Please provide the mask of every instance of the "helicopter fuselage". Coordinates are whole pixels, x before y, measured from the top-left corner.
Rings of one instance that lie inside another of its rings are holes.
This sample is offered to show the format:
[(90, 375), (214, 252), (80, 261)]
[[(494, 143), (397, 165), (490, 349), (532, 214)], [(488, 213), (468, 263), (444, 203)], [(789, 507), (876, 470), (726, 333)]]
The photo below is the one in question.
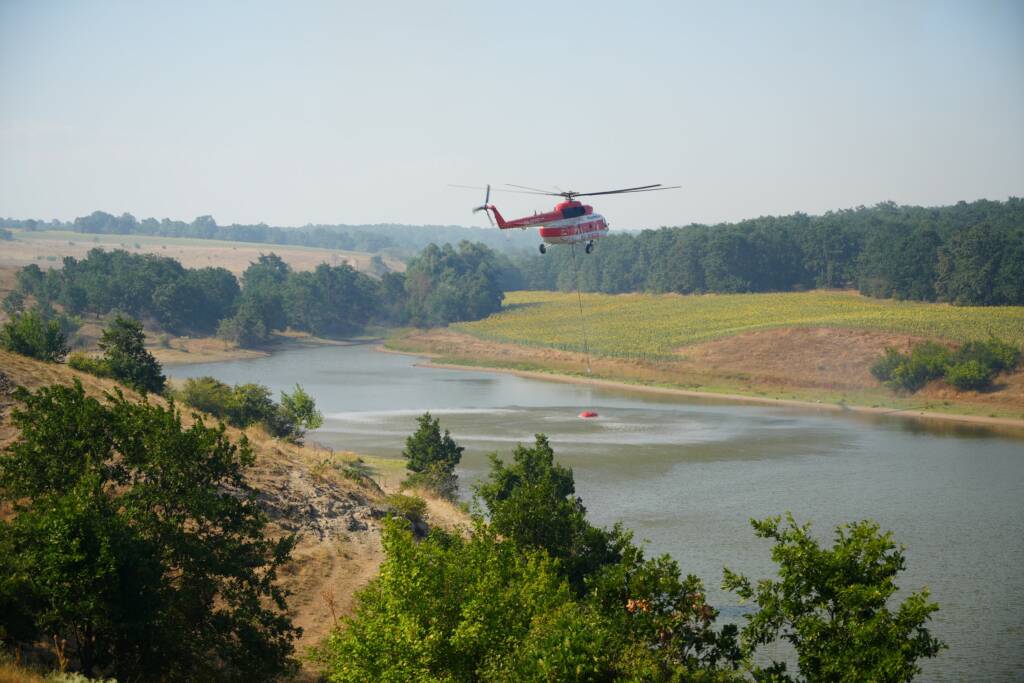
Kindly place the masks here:
[(538, 227), (540, 236), (546, 244), (564, 244), (587, 243), (607, 235), (609, 229), (607, 221), (603, 216), (594, 213), (592, 207), (577, 201), (565, 201), (558, 204), (552, 211), (506, 221), (494, 206), (486, 204), (486, 209), (492, 212), (500, 229)]

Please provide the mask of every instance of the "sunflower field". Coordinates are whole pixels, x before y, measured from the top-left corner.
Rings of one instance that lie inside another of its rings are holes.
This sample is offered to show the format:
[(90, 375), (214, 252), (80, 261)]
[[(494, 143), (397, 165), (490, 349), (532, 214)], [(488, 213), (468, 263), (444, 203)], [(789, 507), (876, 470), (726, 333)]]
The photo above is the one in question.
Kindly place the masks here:
[[(972, 307), (870, 298), (842, 291), (785, 292), (781, 293), (682, 295), (625, 294), (621, 295), (582, 294), (582, 317), (591, 351), (604, 355), (643, 359), (671, 358), (680, 347), (746, 332), (782, 327), (841, 327), (880, 331), (960, 342), (994, 336), (1021, 346), (1024, 342), (1024, 307)], [(580, 308), (576, 294), (544, 291), (507, 292), (502, 311), (483, 320), (453, 325), (455, 329), (487, 340), (578, 351), (584, 347)]]

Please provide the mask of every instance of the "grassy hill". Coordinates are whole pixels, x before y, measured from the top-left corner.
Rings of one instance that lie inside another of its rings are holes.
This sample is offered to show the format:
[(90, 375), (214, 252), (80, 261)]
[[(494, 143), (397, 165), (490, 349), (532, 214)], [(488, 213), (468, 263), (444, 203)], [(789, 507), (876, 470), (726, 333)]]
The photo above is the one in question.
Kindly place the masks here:
[[(755, 331), (779, 328), (810, 327), (844, 328), (942, 339), (959, 342), (995, 335), (1019, 344), (1024, 343), (1024, 307), (960, 307), (951, 305), (868, 298), (851, 292), (816, 291), (796, 293), (680, 295), (625, 294), (621, 295), (584, 294), (581, 303), (591, 351), (610, 356), (645, 359), (671, 359), (685, 346)], [(454, 328), (483, 339), (577, 351), (583, 350), (579, 301), (574, 293), (538, 292), (510, 292), (505, 298), (505, 311), (481, 321), (458, 324)]]

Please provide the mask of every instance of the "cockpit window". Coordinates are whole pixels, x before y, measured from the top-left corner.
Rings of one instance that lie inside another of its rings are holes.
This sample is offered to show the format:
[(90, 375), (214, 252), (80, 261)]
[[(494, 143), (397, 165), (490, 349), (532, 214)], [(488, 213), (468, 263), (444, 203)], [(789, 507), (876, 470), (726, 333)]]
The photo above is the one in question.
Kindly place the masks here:
[(567, 207), (561, 211), (564, 219), (572, 218), (584, 215), (586, 209), (582, 206), (574, 206), (572, 207)]

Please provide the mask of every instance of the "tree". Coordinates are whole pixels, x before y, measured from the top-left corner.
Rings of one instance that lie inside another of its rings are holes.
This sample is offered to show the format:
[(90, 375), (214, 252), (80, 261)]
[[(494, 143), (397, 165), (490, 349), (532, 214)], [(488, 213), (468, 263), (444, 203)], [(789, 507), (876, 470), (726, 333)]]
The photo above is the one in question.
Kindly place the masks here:
[(454, 499), (457, 494), (457, 480), (454, 472), (461, 459), (464, 448), (460, 446), (452, 439), (448, 430), (441, 433), (439, 421), (427, 412), (417, 419), (418, 429), (407, 439), (403, 455), (407, 459), (406, 468), (412, 473), (406, 482), (411, 485), (421, 484), (447, 498)]
[(306, 429), (316, 429), (323, 425), (323, 415), (316, 407), (314, 399), (305, 391), (301, 385), (296, 384), (295, 389), (291, 394), (282, 391), (281, 397), (280, 408), (291, 422)]
[(145, 336), (142, 323), (134, 319), (118, 315), (103, 332), (98, 345), (104, 351), (103, 362), (108, 366), (111, 376), (141, 392), (162, 393), (166, 383), (166, 379), (158, 362), (144, 347)]
[(292, 669), (292, 642), (298, 633), (285, 613), (285, 592), (277, 585), (276, 572), (288, 559), (295, 539), (268, 540), (265, 536), (266, 517), (257, 506), (257, 492), (245, 484), (244, 472), (254, 458), (244, 437), (237, 446), (228, 440), (222, 428), (208, 428), (200, 421), (185, 429), (176, 409), (127, 401), (119, 392), (102, 402), (86, 395), (78, 382), (72, 387), (56, 385), (31, 393), (20, 389), (15, 396), (25, 407), (13, 410), (11, 419), (21, 433), (0, 458), (0, 495), (13, 503), (15, 515), (0, 524), (0, 629), (24, 643), (54, 636), (68, 639), (70, 654), (85, 675), (113, 674), (120, 680), (264, 680)]
[(511, 539), (522, 548), (542, 548), (561, 563), (561, 568), (575, 589), (582, 591), (585, 578), (603, 566), (617, 562), (621, 557), (621, 534), (592, 526), (586, 519), (586, 510), (580, 498), (576, 496), (572, 471), (554, 462), (554, 452), (545, 436), (539, 433), (532, 449), (518, 444), (513, 454), (513, 463), (507, 467), (496, 455), (491, 455), (491, 470), (487, 481), (477, 485), (476, 493), (486, 506), (491, 523), (498, 533)]
[(62, 330), (60, 321), (53, 318), (48, 319), (38, 308), (20, 313), (14, 313), (9, 321), (0, 328), (0, 346), (10, 351), (45, 361), (56, 362), (62, 361), (69, 351), (65, 334)]
[[(763, 579), (754, 585), (745, 577), (726, 569), (723, 587), (758, 605), (759, 611), (749, 616), (741, 634), (746, 653), (751, 656), (757, 648), (783, 638), (795, 648), (799, 660), (800, 680), (864, 681), (896, 682), (909, 681), (920, 671), (918, 659), (933, 657), (946, 646), (931, 635), (925, 624), (939, 607), (928, 600), (928, 589), (909, 595), (893, 613), (886, 604), (897, 590), (895, 578), (905, 567), (904, 551), (893, 542), (891, 532), (880, 533), (878, 524), (867, 521), (837, 527), (833, 547), (824, 549), (810, 534), (810, 525), (799, 526), (790, 514), (784, 527), (779, 517), (750, 521), (757, 536), (776, 541), (771, 556), (778, 565), (778, 580)], [(792, 681), (783, 662), (774, 662), (770, 668), (753, 667), (758, 680)]]

